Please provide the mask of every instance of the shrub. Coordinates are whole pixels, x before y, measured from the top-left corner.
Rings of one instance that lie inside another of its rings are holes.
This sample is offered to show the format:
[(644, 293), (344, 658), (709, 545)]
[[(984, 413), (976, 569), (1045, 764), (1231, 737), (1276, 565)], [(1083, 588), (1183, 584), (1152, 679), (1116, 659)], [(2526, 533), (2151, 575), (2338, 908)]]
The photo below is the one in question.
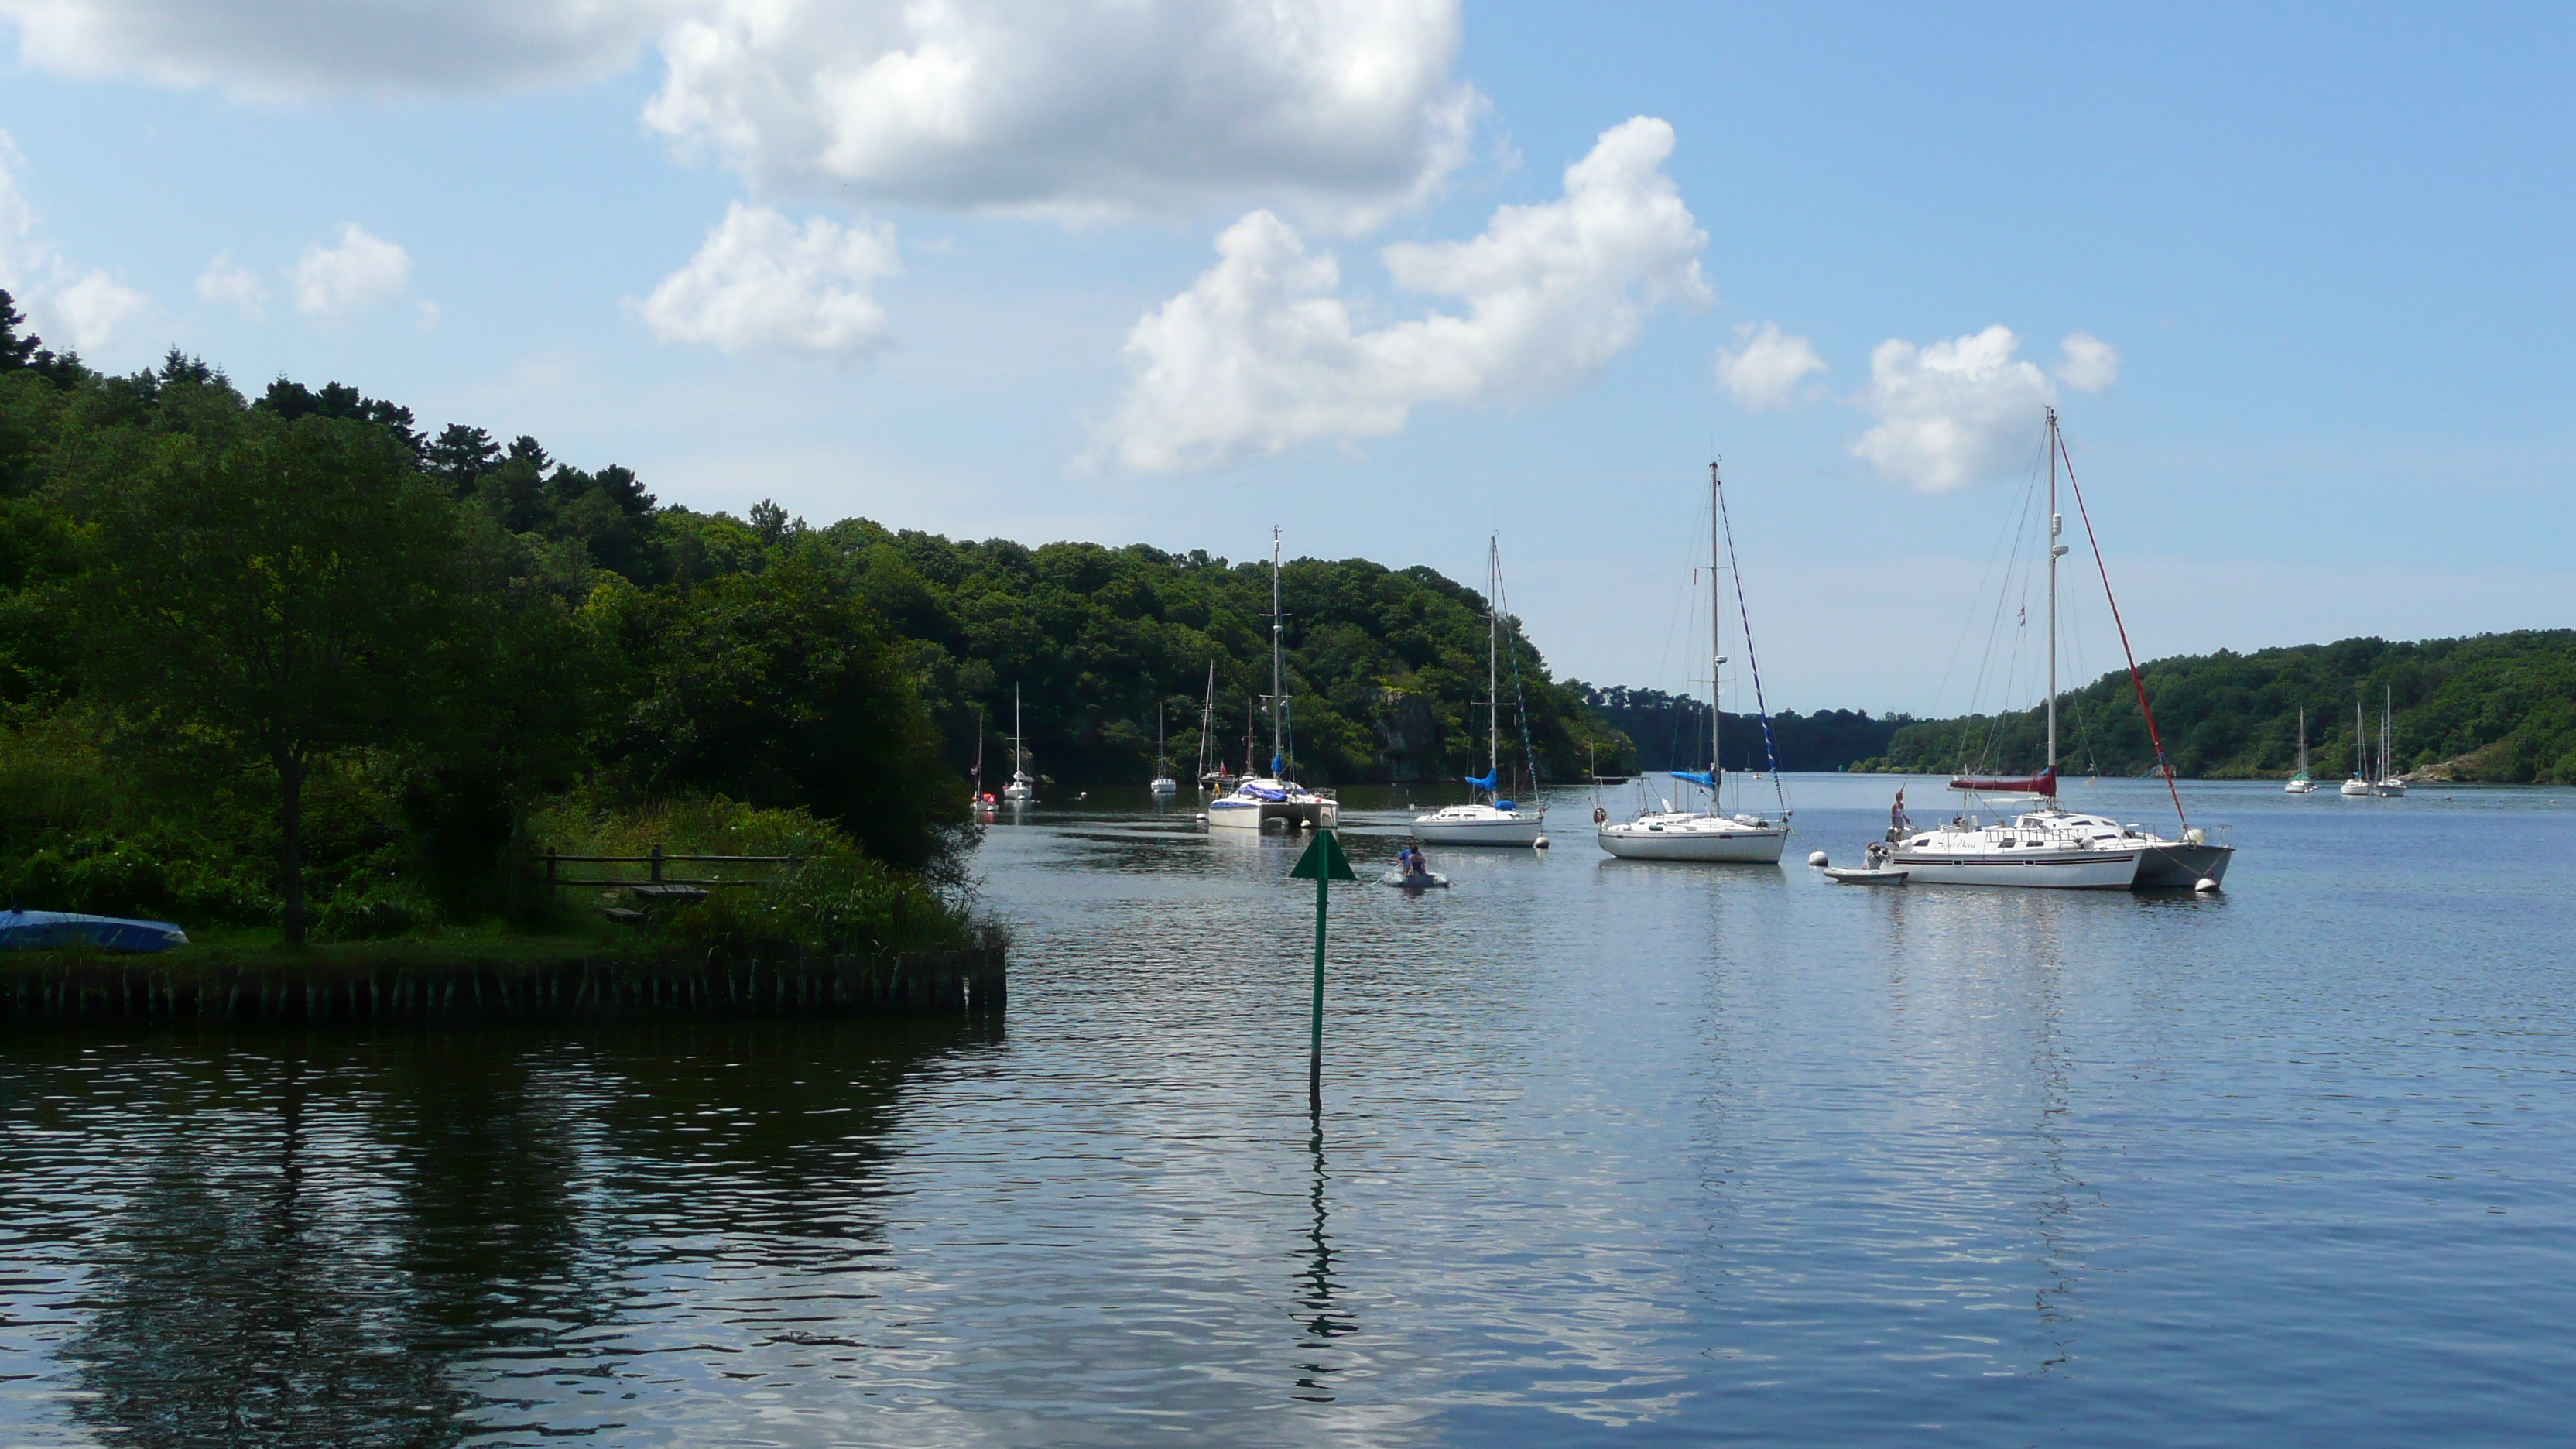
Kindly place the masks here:
[(319, 941), (385, 941), (393, 936), (406, 936), (438, 921), (438, 911), (418, 894), (404, 890), (372, 890), (357, 892), (344, 891), (322, 904), (322, 915), (314, 919), (314, 937)]

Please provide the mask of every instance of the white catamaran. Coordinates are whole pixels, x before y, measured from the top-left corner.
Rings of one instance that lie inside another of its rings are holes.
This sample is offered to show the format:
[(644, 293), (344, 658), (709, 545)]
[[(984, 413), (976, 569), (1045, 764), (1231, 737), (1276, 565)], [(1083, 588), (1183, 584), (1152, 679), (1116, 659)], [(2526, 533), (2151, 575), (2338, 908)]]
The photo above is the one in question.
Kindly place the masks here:
[(1498, 538), (1489, 538), (1488, 639), (1489, 770), (1483, 777), (1469, 777), (1464, 782), (1489, 796), (1490, 800), (1449, 806), (1414, 819), (1413, 834), (1423, 842), (1453, 845), (1529, 846), (1542, 838), (1544, 808), (1528, 809), (1500, 796), (1498, 663), (1500, 586)]
[(1331, 828), (1338, 824), (1338, 800), (1330, 794), (1309, 789), (1290, 779), (1288, 756), (1292, 750), (1290, 701), (1284, 689), (1283, 620), (1280, 599), (1280, 530), (1274, 526), (1272, 623), (1273, 689), (1267, 697), (1271, 715), (1273, 752), (1269, 775), (1246, 774), (1230, 791), (1210, 801), (1206, 816), (1209, 826), (1257, 831), (1272, 820), (1284, 821), (1291, 830), (1303, 827)]
[[(2216, 888), (2231, 860), (2234, 847), (2209, 843), (2202, 831), (2183, 823), (2181, 840), (2169, 840), (2098, 814), (2065, 810), (2057, 801), (2058, 560), (2070, 550), (2060, 542), (2064, 520), (2057, 510), (2058, 467), (2062, 459), (2082, 514), (2082, 497), (2060, 434), (2055, 409), (2046, 409), (2046, 446), (2049, 458), (2047, 554), (2048, 604), (2046, 751), (2042, 773), (2025, 778), (1953, 778), (1949, 787), (1972, 796), (1996, 793), (2023, 799), (2012, 814), (1990, 825), (1965, 812), (1931, 829), (1916, 829), (1904, 814), (1900, 789), (1883, 852), (1887, 868), (1904, 871), (1915, 883), (2082, 889), (2174, 886)], [(2180, 818), (2182, 803), (2133, 659), (2129, 669), (2158, 763)]]
[[(1602, 850), (1618, 858), (1717, 863), (1778, 864), (1789, 833), (1788, 812), (1779, 782), (1776, 755), (1771, 755), (1771, 776), (1779, 812), (1777, 820), (1752, 813), (1724, 813), (1722, 758), (1718, 749), (1724, 655), (1722, 641), (1723, 594), (1717, 587), (1721, 555), (1730, 574), (1735, 568), (1730, 525), (1726, 518), (1717, 463), (1710, 464), (1710, 620), (1711, 630), (1710, 763), (1707, 771), (1670, 771), (1673, 779), (1708, 792), (1706, 810), (1673, 809), (1667, 800), (1625, 822), (1609, 822), (1603, 809), (1595, 808), (1596, 838)], [(1758, 707), (1763, 709), (1766, 751), (1769, 755), (1767, 707), (1761, 705), (1759, 678), (1747, 619), (1745, 626), (1747, 660), (1753, 669)], [(1744, 612), (1740, 575), (1737, 582), (1739, 616)]]

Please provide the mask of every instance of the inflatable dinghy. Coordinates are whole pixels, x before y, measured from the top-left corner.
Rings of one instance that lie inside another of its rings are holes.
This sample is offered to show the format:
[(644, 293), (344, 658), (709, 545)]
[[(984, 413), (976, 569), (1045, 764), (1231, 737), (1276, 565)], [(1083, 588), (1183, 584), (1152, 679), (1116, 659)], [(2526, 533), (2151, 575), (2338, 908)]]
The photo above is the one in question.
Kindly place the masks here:
[(1837, 883), (1871, 885), (1905, 885), (1908, 879), (1909, 872), (1899, 869), (1859, 869), (1822, 867), (1822, 873)]
[(1449, 888), (1451, 881), (1444, 875), (1434, 873), (1418, 875), (1392, 870), (1382, 875), (1380, 883), (1386, 886), (1413, 891), (1436, 888)]

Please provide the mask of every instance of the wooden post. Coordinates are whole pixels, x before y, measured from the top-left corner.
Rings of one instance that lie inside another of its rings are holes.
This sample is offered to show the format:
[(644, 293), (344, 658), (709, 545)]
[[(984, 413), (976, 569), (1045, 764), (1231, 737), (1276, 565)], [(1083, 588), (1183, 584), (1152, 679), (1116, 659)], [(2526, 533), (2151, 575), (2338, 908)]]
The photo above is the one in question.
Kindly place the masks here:
[(546, 852), (546, 881), (550, 892), (557, 886), (557, 850), (555, 846), (549, 845)]
[(663, 846), (657, 841), (652, 847), (650, 861), (650, 881), (658, 885), (663, 879)]

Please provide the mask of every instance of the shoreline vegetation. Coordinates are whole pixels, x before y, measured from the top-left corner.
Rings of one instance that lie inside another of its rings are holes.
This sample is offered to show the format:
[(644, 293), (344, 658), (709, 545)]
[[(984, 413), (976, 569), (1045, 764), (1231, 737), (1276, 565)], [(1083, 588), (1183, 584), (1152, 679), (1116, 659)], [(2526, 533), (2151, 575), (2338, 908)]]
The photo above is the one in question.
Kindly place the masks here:
[[(2411, 642), (2358, 638), (2333, 643), (2160, 659), (2141, 664), (2140, 672), (2176, 775), (2212, 779), (2286, 778), (2296, 767), (2299, 711), (2305, 709), (2312, 774), (2326, 781), (2357, 771), (2353, 704), (2363, 703), (2366, 740), (2375, 740), (2383, 699), (2392, 701), (2392, 759), (2409, 780), (2499, 784), (2564, 784), (2576, 779), (2576, 631), (2560, 628)], [(2026, 711), (1903, 722), (1879, 751), (1843, 766), (1852, 772), (1942, 774), (1956, 770), (2008, 774), (2036, 770), (2043, 750), (2044, 712), (2036, 706)], [(2140, 776), (2156, 774), (2155, 752), (2124, 669), (2059, 696), (2065, 773)]]
[[(280, 378), (252, 397), (204, 361), (172, 351), (157, 368), (111, 377), (44, 349), (0, 292), (0, 889), (23, 906), (175, 920), (212, 952), (375, 940), (465, 952), (486, 939), (615, 940), (741, 959), (992, 948), (999, 938), (974, 905), (965, 773), (980, 752), (990, 780), (1008, 775), (1010, 701), (1022, 698), (1031, 770), (1050, 792), (1145, 780), (1161, 715), (1175, 773), (1194, 767), (1208, 666), (1217, 678), (1215, 757), (1239, 768), (1254, 698), (1268, 687), (1267, 566), (1138, 546), (957, 540), (850, 519), (815, 528), (766, 501), (739, 518), (658, 503), (630, 469), (558, 461), (532, 436), (503, 441), (462, 423), (429, 433), (398, 403)], [(2287, 773), (2301, 705), (2321, 777), (2348, 754), (2352, 698), (2394, 690), (2398, 761), (2421, 777), (2558, 783), (2576, 775), (2576, 630), (2398, 644), (2373, 640), (2152, 662), (2144, 669), (2177, 771), (2225, 778)], [(1481, 769), (1484, 600), (1433, 570), (1301, 557), (1284, 567), (1291, 747), (1299, 774), (1316, 784), (1438, 782)], [(1699, 763), (1706, 716), (1688, 699), (1555, 678), (1518, 619), (1502, 621), (1507, 773), (1558, 781)], [(1773, 716), (1770, 734), (1787, 770), (2019, 769), (2037, 752), (2037, 712), (1936, 721), (1831, 710)], [(548, 889), (542, 855), (642, 855), (655, 845), (674, 854), (795, 856), (630, 927), (605, 924), (618, 888)], [(2124, 675), (2067, 694), (2069, 768), (2140, 774), (2154, 763)], [(1758, 721), (1728, 718), (1728, 768), (1762, 764)]]

